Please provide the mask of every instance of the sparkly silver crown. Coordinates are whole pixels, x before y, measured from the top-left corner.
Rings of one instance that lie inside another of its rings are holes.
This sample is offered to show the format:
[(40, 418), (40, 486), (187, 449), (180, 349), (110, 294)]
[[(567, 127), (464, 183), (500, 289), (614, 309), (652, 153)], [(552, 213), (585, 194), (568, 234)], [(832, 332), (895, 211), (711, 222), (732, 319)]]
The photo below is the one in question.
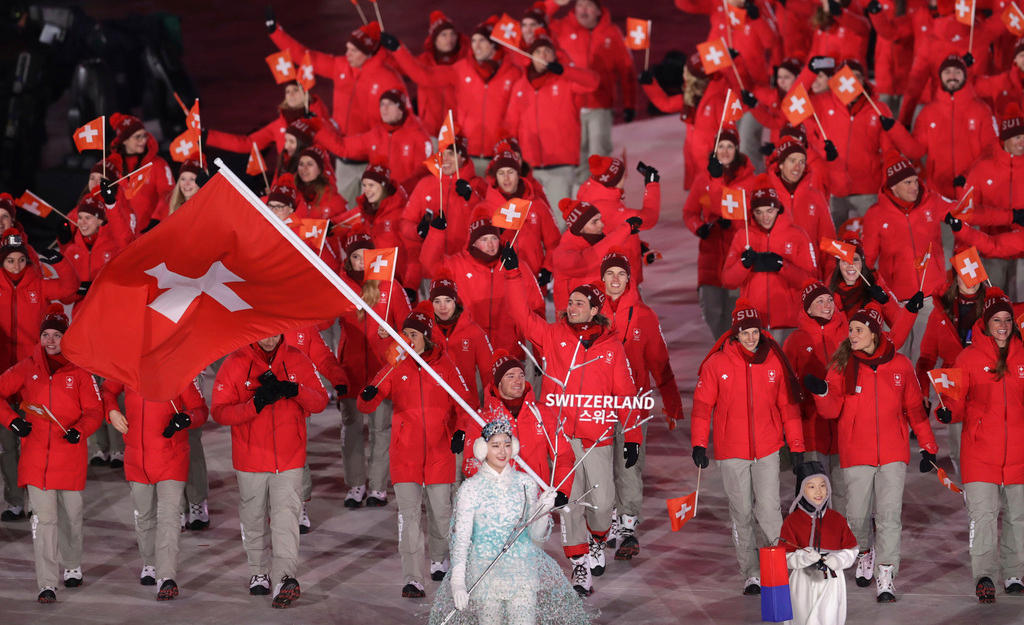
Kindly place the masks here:
[(484, 440), (490, 440), (495, 434), (505, 434), (511, 437), (512, 435), (512, 428), (510, 422), (505, 418), (500, 418), (487, 423), (482, 429), (481, 435)]

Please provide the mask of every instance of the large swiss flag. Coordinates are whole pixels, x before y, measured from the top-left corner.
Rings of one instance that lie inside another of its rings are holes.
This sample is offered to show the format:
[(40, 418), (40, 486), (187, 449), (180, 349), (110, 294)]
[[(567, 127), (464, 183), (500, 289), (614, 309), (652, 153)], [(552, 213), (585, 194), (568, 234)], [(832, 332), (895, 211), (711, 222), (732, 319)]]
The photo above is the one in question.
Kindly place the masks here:
[(242, 346), (268, 336), (331, 319), (353, 306), (320, 269), (327, 269), (299, 238), (253, 197), (243, 196), (222, 173), (218, 173), (191, 199), (158, 226), (132, 243), (102, 270), (84, 301), (76, 307), (73, 321), (62, 342), (63, 353), (76, 364), (98, 375), (121, 381), (152, 401), (169, 400), (208, 364)]

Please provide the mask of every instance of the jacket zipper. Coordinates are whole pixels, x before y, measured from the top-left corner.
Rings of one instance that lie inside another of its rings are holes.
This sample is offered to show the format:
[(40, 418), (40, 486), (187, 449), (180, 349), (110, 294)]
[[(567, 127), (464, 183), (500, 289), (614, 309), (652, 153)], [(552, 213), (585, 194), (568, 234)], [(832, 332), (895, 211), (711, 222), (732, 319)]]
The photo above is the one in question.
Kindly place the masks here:
[(146, 400), (142, 398), (141, 407), (139, 428), (141, 433), (140, 440), (140, 454), (142, 470), (146, 477), (148, 483), (154, 483), (147, 472), (146, 463), (147, 456), (145, 452), (145, 435), (146, 431), (145, 426)]
[[(47, 447), (46, 460), (44, 464), (43, 481), (43, 490), (48, 490), (47, 486), (48, 470), (50, 457), (51, 443), (53, 433), (52, 429), (53, 425), (53, 420), (47, 420), (47, 426), (48, 430), (47, 435)], [(48, 389), (49, 405), (52, 406), (52, 375), (49, 375)]]
[(427, 440), (427, 424), (426, 404), (424, 400), (423, 377), (422, 367), (417, 362), (417, 375), (420, 399), (420, 408), (421, 422), (423, 430), (423, 450), (424, 454), (423, 458), (422, 475), (422, 483), (425, 487), (427, 481), (426, 471), (428, 462), (428, 456), (429, 452)]
[(878, 399), (878, 377), (877, 370), (873, 370), (874, 380), (875, 417), (876, 450), (877, 466), (882, 467), (881, 459), (880, 436), (879, 404)]
[(745, 373), (746, 389), (746, 401), (747, 405), (749, 452), (752, 460), (757, 463), (756, 447), (754, 427), (755, 427), (753, 413), (752, 388), (751, 369), (753, 364), (746, 363)]

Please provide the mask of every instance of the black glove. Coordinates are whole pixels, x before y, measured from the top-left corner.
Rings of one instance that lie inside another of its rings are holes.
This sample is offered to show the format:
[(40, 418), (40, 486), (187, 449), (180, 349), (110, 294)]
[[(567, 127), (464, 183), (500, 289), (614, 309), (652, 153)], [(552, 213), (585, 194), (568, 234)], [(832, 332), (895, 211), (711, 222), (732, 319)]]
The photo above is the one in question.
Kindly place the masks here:
[(539, 270), (539, 271), (536, 277), (539, 286), (543, 289), (546, 285), (550, 283), (552, 279), (552, 273), (547, 269), (543, 268)]
[(964, 187), (966, 184), (966, 178), (962, 175), (957, 175), (953, 180), (953, 187)]
[(774, 273), (780, 271), (784, 263), (784, 259), (779, 255), (772, 252), (766, 252), (757, 255), (754, 264), (753, 271), (758, 272), (770, 272)]
[(162, 435), (166, 438), (171, 438), (176, 432), (187, 429), (191, 424), (191, 419), (189, 415), (184, 413), (179, 412), (172, 415), (170, 421), (163, 431)]
[(1012, 222), (1017, 225), (1024, 227), (1024, 209), (1013, 209), (1013, 213)]
[(747, 107), (752, 108), (756, 107), (758, 103), (756, 96), (752, 92), (745, 90), (741, 90), (741, 98), (743, 102)]
[(879, 119), (883, 130), (888, 131), (893, 128), (896, 122), (895, 118), (886, 116), (881, 116)]
[(760, 148), (761, 154), (767, 156), (771, 155), (775, 149), (775, 145), (771, 142), (764, 142)]
[(937, 460), (936, 455), (924, 450), (920, 451), (922, 458), (920, 462), (919, 469), (921, 473), (926, 473), (932, 471), (934, 467), (933, 465), (937, 464)]
[(646, 85), (653, 84), (654, 80), (653, 73), (649, 70), (644, 70), (639, 76), (639, 83), (642, 85)]
[(831, 16), (836, 17), (842, 14), (843, 8), (841, 3), (836, 0), (828, 0), (828, 9)]
[(456, 454), (461, 453), (465, 446), (465, 431), (460, 429), (455, 431), (452, 437), (450, 445), (451, 453)]
[(118, 184), (109, 182), (105, 179), (101, 179), (99, 184), (100, 188), (100, 195), (106, 205), (111, 205), (116, 204)]
[(438, 230), (445, 230), (447, 226), (447, 221), (445, 215), (442, 213), (440, 213), (430, 221), (430, 226)]
[(745, 268), (750, 269), (753, 267), (759, 256), (759, 254), (752, 249), (748, 248), (741, 253), (741, 263)]
[(972, 54), (969, 52), (962, 57), (964, 63), (967, 67), (971, 67), (974, 64), (975, 60)]
[(417, 226), (416, 232), (421, 240), (426, 238), (433, 215), (432, 211), (427, 210), (424, 214)]
[(382, 32), (380, 35), (380, 45), (390, 51), (394, 52), (398, 50), (401, 45), (399, 39), (392, 34), (387, 32)]
[(623, 455), (625, 462), (625, 468), (630, 468), (636, 464), (639, 458), (639, 453), (640, 447), (639, 443), (631, 442), (627, 442), (624, 444)]
[(790, 452), (791, 462), (793, 472), (796, 473), (797, 469), (800, 465), (804, 463), (804, 452)]
[(737, 50), (733, 48), (729, 47), (727, 50), (731, 58), (734, 59), (740, 56), (740, 52)]
[(811, 374), (806, 374), (803, 379), (803, 385), (809, 392), (815, 395), (825, 395), (828, 391), (828, 385), (826, 381), (818, 377)]
[(831, 162), (837, 160), (839, 156), (838, 150), (833, 142), (829, 139), (830, 140), (825, 140), (824, 144), (826, 156), (826, 160)]
[(280, 397), (273, 386), (264, 386), (259, 387), (255, 392), (253, 398), (253, 402), (257, 413), (261, 412), (263, 408), (276, 402)]
[[(201, 169), (196, 176), (195, 184), (201, 188), (210, 180), (210, 175), (207, 170)], [(311, 112), (307, 117), (308, 118), (314, 116)]]
[(283, 398), (294, 398), (298, 393), (299, 385), (295, 382), (288, 380), (282, 380), (277, 382), (275, 387), (278, 395)]
[(755, 2), (748, 0), (744, 6), (748, 18), (752, 20), (757, 20), (760, 16), (760, 11)]
[(547, 65), (547, 70), (551, 73), (556, 75), (560, 75), (564, 73), (564, 68), (561, 63), (554, 61)]
[(868, 4), (865, 10), (866, 14), (879, 14), (882, 10), (882, 6), (878, 0), (871, 0)]
[(403, 288), (409, 300), (410, 304), (415, 304), (418, 300), (418, 293), (416, 289), (408, 288)]
[(472, 195), (472, 188), (469, 182), (464, 179), (459, 179), (456, 183), (455, 188), (457, 196), (458, 195), (465, 201), (469, 201)]
[(348, 391), (347, 385), (343, 384), (338, 384), (333, 386), (339, 399), (347, 395)]
[(706, 448), (702, 446), (694, 446), (691, 454), (695, 465), (699, 468), (703, 469), (708, 467), (709, 463), (708, 457), (706, 453)]
[(568, 504), (569, 502), (568, 496), (561, 491), (556, 491), (555, 504), (556, 508), (564, 506)]
[(623, 122), (628, 123), (633, 122), (636, 116), (636, 112), (635, 109), (629, 108), (625, 108), (623, 111)]
[(709, 162), (707, 168), (707, 170), (712, 178), (721, 178), (724, 174), (724, 167), (715, 154), (711, 154), (709, 157)]
[(81, 440), (81, 433), (77, 429), (73, 428), (69, 428), (62, 438), (71, 444), (78, 444)]
[(889, 300), (889, 296), (878, 284), (874, 284), (869, 287), (868, 291), (871, 298), (880, 304), (885, 305)]
[(75, 230), (71, 223), (65, 220), (61, 220), (60, 224), (57, 228), (56, 238), (60, 244), (65, 245), (69, 243), (73, 240), (76, 228)]
[(642, 160), (637, 163), (636, 169), (644, 178), (645, 184), (647, 184), (660, 181), (660, 176), (658, 170), (652, 166), (646, 165)]
[(727, 230), (731, 227), (732, 221), (723, 217), (719, 217), (716, 222), (718, 226), (722, 229)]
[(265, 11), (265, 23), (267, 30), (268, 34), (273, 34), (276, 30), (277, 26), (275, 17), (274, 12), (272, 6), (268, 4)]
[[(952, 214), (947, 212), (943, 220), (954, 232), (958, 232), (961, 230), (963, 223), (960, 219), (953, 217)], [(1014, 221), (1016, 221), (1016, 210), (1015, 213), (1015, 217)], [(1024, 210), (1021, 211), (1024, 213)]]
[(640, 217), (634, 216), (626, 219), (626, 223), (630, 225), (630, 234), (635, 235), (639, 233), (643, 221)]
[(38, 251), (38, 255), (41, 260), (52, 265), (60, 262), (64, 257), (58, 250), (50, 248), (44, 248)]
[(705, 223), (700, 226), (696, 229), (696, 234), (699, 238), (704, 239), (709, 236), (712, 224), (710, 223)]
[(369, 385), (362, 390), (359, 397), (365, 401), (370, 401), (377, 395), (379, 390), (377, 386)]
[(32, 429), (32, 424), (20, 416), (14, 418), (10, 424), (9, 429), (18, 436), (23, 438), (29, 435)]
[(519, 261), (518, 256), (514, 248), (510, 245), (503, 245), (500, 251), (501, 262), (506, 270), (513, 270), (519, 268)]
[(920, 311), (924, 304), (924, 294), (922, 291), (918, 291), (906, 302), (905, 307), (907, 311), (916, 314)]
[(952, 414), (950, 409), (945, 407), (940, 407), (935, 411), (936, 415), (936, 419), (941, 423), (948, 424), (952, 422)]
[(157, 226), (161, 221), (152, 217), (147, 224), (143, 229), (140, 234), (143, 234), (151, 230)]
[(82, 297), (85, 297), (91, 285), (91, 281), (82, 281), (77, 291), (77, 294)]

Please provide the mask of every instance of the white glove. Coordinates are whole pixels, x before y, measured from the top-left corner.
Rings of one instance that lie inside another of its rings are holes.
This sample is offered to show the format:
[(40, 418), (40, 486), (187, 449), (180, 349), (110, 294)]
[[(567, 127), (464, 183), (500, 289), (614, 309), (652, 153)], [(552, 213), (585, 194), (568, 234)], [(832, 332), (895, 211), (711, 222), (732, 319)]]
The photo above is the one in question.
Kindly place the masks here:
[(824, 557), (824, 564), (834, 572), (839, 573), (842, 571), (842, 567), (839, 558), (833, 554), (829, 554)]
[(451, 584), (451, 588), (454, 605), (457, 610), (464, 610), (468, 606), (469, 600), (469, 594), (464, 585)]
[(819, 553), (811, 547), (805, 547), (794, 552), (790, 555), (795, 568), (803, 568), (811, 565), (818, 561), (821, 557)]
[(553, 489), (548, 489), (543, 492), (539, 499), (540, 510), (544, 513), (550, 512), (555, 506), (555, 500), (558, 492)]

